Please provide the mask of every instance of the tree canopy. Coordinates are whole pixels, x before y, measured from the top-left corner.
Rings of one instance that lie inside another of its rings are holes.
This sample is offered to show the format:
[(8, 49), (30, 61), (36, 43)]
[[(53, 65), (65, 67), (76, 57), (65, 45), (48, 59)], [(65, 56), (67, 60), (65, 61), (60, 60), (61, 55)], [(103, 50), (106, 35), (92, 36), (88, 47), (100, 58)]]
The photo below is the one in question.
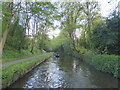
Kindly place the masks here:
[[(52, 51), (60, 49), (58, 48), (63, 48), (66, 53), (72, 51), (78, 53), (82, 53), (80, 48), (84, 48), (89, 50), (93, 50), (98, 53), (103, 54), (120, 54), (119, 44), (120, 40), (118, 39), (119, 33), (119, 29), (118, 31), (120, 20), (118, 13), (119, 14), (116, 10), (108, 17), (105, 17), (101, 16), (100, 11), (100, 6), (98, 2), (90, 1), (91, 2), (84, 1), (86, 2), (63, 2), (59, 3), (57, 2), (53, 3), (49, 2), (3, 2), (2, 5), (2, 12), (3, 10), (2, 16), (3, 14), (2, 21), (2, 31), (1, 46), (2, 49), (6, 45), (8, 45), (15, 48), (19, 50), (24, 49), (28, 49), (28, 47), (33, 54), (34, 47), (35, 48), (39, 48), (37, 49)], [(59, 36), (51, 40), (49, 37), (48, 33), (50, 28), (54, 28), (53, 29), (59, 28), (61, 32), (60, 32)], [(56, 20), (60, 22), (60, 26), (54, 26), (54, 20)], [(78, 36), (77, 31), (79, 31), (80, 36)]]

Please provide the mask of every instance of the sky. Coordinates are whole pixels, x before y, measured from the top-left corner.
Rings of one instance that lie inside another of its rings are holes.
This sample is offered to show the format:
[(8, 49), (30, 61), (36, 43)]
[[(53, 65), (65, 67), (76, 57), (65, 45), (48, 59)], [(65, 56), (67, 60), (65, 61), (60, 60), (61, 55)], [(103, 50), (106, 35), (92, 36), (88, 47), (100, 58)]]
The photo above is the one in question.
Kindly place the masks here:
[[(101, 10), (101, 15), (104, 17), (108, 17), (112, 10), (114, 10), (114, 9), (118, 4), (118, 3), (120, 0), (95, 0), (99, 2)], [(49, 32), (49, 38), (51, 38), (52, 40), (53, 36), (53, 35), (58, 36), (60, 32), (59, 28), (58, 30), (57, 28), (56, 30)], [(54, 25), (59, 25), (60, 23), (56, 21), (55, 20)], [(78, 29), (76, 33), (79, 35), (80, 35)]]
[(118, 3), (120, 0), (95, 0), (99, 2), (100, 5), (101, 3), (101, 15), (105, 17), (107, 17), (110, 13), (118, 4)]
[[(51, 38), (52, 39), (54, 35), (55, 37), (59, 35), (60, 31), (60, 29), (56, 28), (58, 29), (52, 30), (51, 29), (49, 33), (48, 31), (49, 38)], [(54, 26), (59, 25), (60, 25), (60, 22), (55, 20), (54, 21)]]

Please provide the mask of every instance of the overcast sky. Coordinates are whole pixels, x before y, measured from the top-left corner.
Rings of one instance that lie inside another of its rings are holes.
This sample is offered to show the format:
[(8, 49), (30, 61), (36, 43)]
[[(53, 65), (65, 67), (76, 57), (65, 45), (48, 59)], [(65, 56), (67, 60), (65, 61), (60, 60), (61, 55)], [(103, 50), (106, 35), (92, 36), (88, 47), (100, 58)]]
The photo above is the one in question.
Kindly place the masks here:
[(105, 17), (107, 17), (109, 15), (111, 11), (113, 11), (118, 4), (118, 3), (120, 0), (95, 0), (99, 2), (100, 5), (101, 3), (101, 15)]

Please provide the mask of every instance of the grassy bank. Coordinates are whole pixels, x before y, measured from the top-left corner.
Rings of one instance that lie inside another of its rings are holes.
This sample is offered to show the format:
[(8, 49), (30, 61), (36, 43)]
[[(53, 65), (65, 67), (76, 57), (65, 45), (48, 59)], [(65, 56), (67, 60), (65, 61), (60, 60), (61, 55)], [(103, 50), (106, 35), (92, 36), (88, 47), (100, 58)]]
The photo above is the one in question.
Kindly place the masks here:
[(2, 60), (2, 64), (3, 63), (15, 60), (20, 59), (27, 57), (38, 55), (45, 53), (46, 52), (42, 51), (38, 50), (39, 49), (34, 50), (34, 53), (31, 53), (30, 50), (23, 50), (19, 51), (14, 48), (7, 46), (6, 46), (3, 52)]
[(5, 65), (2, 69), (2, 81), (3, 83), (2, 82), (3, 88), (9, 87), (8, 86), (10, 85), (14, 82), (19, 78), (23, 76), (23, 75), (29, 71), (37, 65), (47, 58), (51, 56), (51, 53), (48, 54), (43, 56), (41, 56), (38, 58), (33, 59), (25, 61), (24, 61), (14, 64), (6, 66)]
[(84, 54), (83, 55), (83, 60), (84, 60), (89, 64), (93, 66), (98, 70), (105, 72), (110, 73), (114, 75), (114, 77), (120, 78), (120, 74), (118, 73), (120, 70), (120, 63), (119, 65), (120, 61), (119, 60), (120, 56), (116, 55), (108, 55), (102, 54), (104, 55), (96, 54), (91, 53), (93, 52), (88, 52)]

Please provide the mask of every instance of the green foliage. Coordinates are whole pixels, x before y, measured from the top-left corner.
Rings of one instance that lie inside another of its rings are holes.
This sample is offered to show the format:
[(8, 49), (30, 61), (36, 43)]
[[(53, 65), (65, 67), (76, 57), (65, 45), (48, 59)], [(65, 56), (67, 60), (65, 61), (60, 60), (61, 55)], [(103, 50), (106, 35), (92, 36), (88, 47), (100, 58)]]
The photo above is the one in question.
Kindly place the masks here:
[(93, 66), (98, 70), (105, 72), (110, 73), (114, 75), (114, 77), (116, 77), (120, 78), (120, 74), (117, 72), (120, 72), (120, 67), (119, 60), (120, 56), (115, 55), (111, 55), (103, 54), (104, 55), (95, 54), (89, 51), (90, 52), (85, 53), (83, 56), (83, 60), (84, 60), (88, 63)]
[(35, 37), (36, 43), (36, 47), (40, 49), (40, 50), (44, 50), (42, 49), (46, 50), (48, 49), (47, 43), (48, 45), (50, 41), (50, 40), (46, 34), (44, 33), (38, 33), (38, 35), (37, 33)]
[(28, 49), (29, 44), (29, 40), (25, 35), (25, 31), (21, 25), (20, 25), (16, 22), (15, 22), (10, 26), (10, 30), (6, 41), (6, 44), (12, 47), (13, 47), (18, 50), (24, 49)]
[[(3, 25), (6, 25), (9, 21), (10, 23), (11, 17), (11, 13), (12, 9), (11, 11), (10, 6), (11, 8), (13, 3), (7, 2), (2, 2), (2, 14), (5, 15), (1, 18), (4, 18), (2, 20), (4, 21)], [(4, 30), (4, 29), (3, 28), (3, 30)]]
[[(53, 23), (51, 17), (52, 17), (54, 12), (55, 12), (55, 8), (53, 4), (49, 2), (36, 2), (28, 3), (30, 2), (25, 2), (25, 6), (24, 4), (23, 6), (21, 2), (12, 3), (14, 2), (3, 2), (2, 4), (3, 18), (2, 16), (3, 24), (2, 29), (8, 32), (8, 36), (6, 32), (6, 36), (4, 38), (8, 37), (7, 38), (7, 39), (8, 40), (4, 39), (5, 45), (7, 45), (11, 47), (13, 47), (18, 50), (27, 49), (31, 48), (31, 52), (35, 50), (34, 49), (39, 47), (39, 49), (43, 49), (46, 48), (46, 42), (50, 41), (48, 39), (44, 40), (46, 38), (48, 38), (47, 35), (41, 35), (42, 39), (37, 38), (33, 36), (38, 36), (34, 34), (37, 34), (39, 31), (39, 33), (44, 32), (46, 33), (46, 27), (51, 26)], [(34, 25), (30, 26), (30, 21), (32, 20), (34, 21)], [(31, 41), (27, 36), (28, 35), (29, 37), (30, 33), (33, 38)], [(37, 43), (35, 42), (38, 41)], [(36, 40), (37, 39), (39, 40)]]
[(47, 44), (50, 45), (48, 47), (53, 51), (59, 51), (61, 54), (61, 52), (64, 53), (72, 53), (72, 48), (71, 50), (72, 46), (70, 42), (70, 38), (68, 36), (68, 32), (64, 30), (65, 31), (61, 31), (59, 35), (60, 36), (58, 36), (49, 42), (51, 43)]
[(120, 52), (119, 44), (120, 40), (118, 38), (120, 30), (119, 32), (118, 28), (120, 21), (120, 19), (116, 16), (112, 18), (106, 20), (106, 23), (103, 23), (103, 22), (96, 25), (96, 26), (93, 31), (93, 34), (91, 34), (91, 38), (90, 39), (92, 43), (92, 46), (93, 48), (98, 50), (98, 53), (102, 53), (115, 54), (120, 54), (119, 52)]
[(87, 52), (88, 50), (86, 48), (82, 47), (78, 47), (78, 50), (80, 50), (80, 53), (83, 54)]

